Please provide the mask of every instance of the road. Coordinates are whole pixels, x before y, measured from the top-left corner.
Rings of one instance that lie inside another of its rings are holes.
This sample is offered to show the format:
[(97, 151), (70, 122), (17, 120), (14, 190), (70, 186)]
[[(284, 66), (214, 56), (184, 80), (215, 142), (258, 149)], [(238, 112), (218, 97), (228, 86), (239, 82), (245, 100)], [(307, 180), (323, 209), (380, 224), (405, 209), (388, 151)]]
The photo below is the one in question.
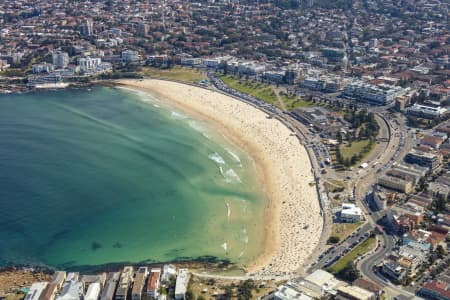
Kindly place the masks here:
[[(304, 144), (309, 156), (314, 174), (323, 217), (323, 230), (319, 244), (309, 260), (318, 262), (308, 270), (312, 271), (326, 267), (346, 253), (366, 236), (383, 216), (384, 212), (372, 212), (366, 200), (366, 196), (376, 182), (378, 176), (395, 162), (402, 158), (414, 143), (414, 139), (407, 132), (404, 120), (394, 119), (397, 126), (393, 125), (385, 113), (386, 108), (369, 108), (369, 111), (374, 112), (376, 120), (380, 127), (377, 145), (365, 160), (371, 164), (364, 170), (358, 171), (358, 174), (349, 174), (351, 179), (354, 179), (354, 197), (357, 204), (364, 211), (367, 221), (357, 233), (347, 238), (337, 246), (329, 249), (322, 255), (321, 253), (326, 249), (326, 241), (331, 231), (332, 219), (331, 206), (329, 202), (320, 172), (321, 168), (314, 152), (309, 146), (313, 138), (306, 127), (288, 114), (251, 96), (233, 90), (229, 88), (210, 73), (209, 77), (217, 89), (227, 94), (244, 101), (264, 111), (271, 116), (280, 120), (299, 137), (299, 142)], [(395, 245), (395, 239), (384, 231), (381, 237), (381, 247), (371, 255), (367, 256), (361, 263), (360, 271), (364, 277), (378, 284), (385, 289), (387, 300), (401, 294), (409, 298), (414, 297), (412, 293), (389, 283), (376, 274), (372, 268), (373, 265), (378, 263)]]
[[(406, 125), (404, 119), (395, 119), (396, 126), (393, 125), (391, 120), (385, 115), (377, 111), (376, 113), (378, 124), (388, 128), (389, 135), (389, 139), (384, 152), (379, 156), (377, 160), (379, 164), (371, 170), (364, 172), (358, 181), (355, 186), (355, 195), (356, 201), (368, 214), (368, 221), (375, 226), (384, 215), (384, 211), (376, 212), (372, 211), (367, 202), (367, 193), (376, 181), (378, 176), (395, 162), (401, 160), (406, 152), (408, 152), (415, 142), (411, 135), (407, 135)], [(401, 294), (409, 298), (414, 297), (414, 294), (400, 287), (394, 285), (387, 281), (376, 273), (373, 267), (382, 261), (385, 256), (392, 251), (396, 244), (395, 237), (384, 231), (380, 236), (381, 242), (381, 247), (375, 252), (364, 259), (360, 264), (359, 268), (362, 275), (367, 279), (383, 287), (386, 294), (385, 295), (387, 299), (392, 299), (396, 296)]]
[(371, 231), (373, 227), (370, 224), (366, 223), (359, 227), (357, 231), (338, 244), (330, 248), (324, 253), (319, 256), (320, 260), (309, 270), (314, 271), (318, 269), (326, 268), (343, 256), (349, 252), (359, 243), (369, 236)]

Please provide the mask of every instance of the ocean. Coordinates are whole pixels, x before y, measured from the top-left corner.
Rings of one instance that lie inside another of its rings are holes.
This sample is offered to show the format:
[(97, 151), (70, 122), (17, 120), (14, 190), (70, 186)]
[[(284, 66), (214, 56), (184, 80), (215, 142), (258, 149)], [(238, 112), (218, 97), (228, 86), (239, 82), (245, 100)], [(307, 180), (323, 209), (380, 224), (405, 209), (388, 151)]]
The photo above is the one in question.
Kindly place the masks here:
[(257, 257), (263, 244), (264, 211), (267, 201), (250, 157), (207, 124), (193, 118), (142, 92), (104, 87), (91, 89), (72, 89), (0, 96), (0, 266), (25, 264), (70, 269), (118, 263), (158, 262), (207, 257), (227, 260), (239, 264), (249, 263)]

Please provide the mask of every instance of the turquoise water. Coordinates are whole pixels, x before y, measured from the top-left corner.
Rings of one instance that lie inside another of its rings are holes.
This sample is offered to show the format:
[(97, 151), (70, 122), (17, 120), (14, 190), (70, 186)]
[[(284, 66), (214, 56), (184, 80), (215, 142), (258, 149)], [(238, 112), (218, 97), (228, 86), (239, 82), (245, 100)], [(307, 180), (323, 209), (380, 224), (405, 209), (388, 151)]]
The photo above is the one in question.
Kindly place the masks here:
[(256, 179), (253, 163), (246, 154), (234, 146), (208, 126), (168, 107), (144, 93), (112, 88), (96, 88), (91, 91), (83, 90), (69, 90), (0, 96), (0, 264), (35, 264), (59, 267), (91, 266), (109, 263), (174, 260), (182, 257), (193, 258), (208, 255), (238, 263), (247, 263), (257, 256), (261, 248), (263, 212), (266, 200)]

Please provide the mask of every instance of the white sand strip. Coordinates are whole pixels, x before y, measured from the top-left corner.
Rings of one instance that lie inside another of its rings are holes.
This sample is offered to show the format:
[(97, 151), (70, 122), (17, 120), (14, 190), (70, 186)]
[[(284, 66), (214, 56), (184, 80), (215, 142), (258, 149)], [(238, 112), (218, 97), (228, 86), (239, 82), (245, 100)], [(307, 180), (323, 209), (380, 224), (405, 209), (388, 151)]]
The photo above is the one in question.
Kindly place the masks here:
[(278, 120), (269, 117), (263, 112), (248, 104), (228, 96), (209, 90), (173, 82), (158, 80), (148, 79), (144, 80), (122, 80), (118, 82), (133, 88), (148, 92), (161, 100), (173, 105), (191, 115), (206, 121), (239, 146), (246, 150), (255, 161), (258, 173), (261, 177), (270, 199), (265, 213), (265, 242), (261, 254), (253, 264), (246, 267), (249, 272), (259, 275), (270, 276), (285, 273), (291, 273), (301, 268), (318, 243), (322, 229), (322, 221), (317, 193), (315, 187), (308, 184), (314, 181), (308, 156), (305, 149), (287, 127)]

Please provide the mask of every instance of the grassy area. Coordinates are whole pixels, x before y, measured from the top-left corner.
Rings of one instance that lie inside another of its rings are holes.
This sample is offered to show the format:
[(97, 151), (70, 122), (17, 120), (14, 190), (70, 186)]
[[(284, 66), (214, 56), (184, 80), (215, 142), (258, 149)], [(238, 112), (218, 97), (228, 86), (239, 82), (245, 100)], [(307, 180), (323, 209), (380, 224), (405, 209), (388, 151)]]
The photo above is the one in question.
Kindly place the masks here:
[(311, 107), (316, 105), (312, 102), (301, 99), (300, 98), (295, 96), (293, 97), (289, 97), (285, 95), (281, 95), (281, 98), (282, 100), (285, 104), (287, 110), (290, 111), (298, 108), (305, 107)]
[(0, 72), (0, 78), (1, 76), (8, 77), (20, 77), (24, 76), (24, 70), (16, 68), (9, 68), (11, 69), (7, 69), (4, 71)]
[(228, 86), (240, 92), (251, 95), (263, 101), (274, 105), (280, 107), (278, 100), (272, 86), (262, 83), (236, 79), (232, 77), (228, 76), (220, 76), (220, 79)]
[(6, 300), (20, 300), (24, 299), (26, 295), (23, 293), (18, 293), (14, 294), (9, 294), (6, 296)]
[[(348, 146), (350, 145), (346, 144), (340, 145), (340, 150), (344, 160), (347, 159), (351, 159), (353, 155), (362, 154), (363, 152), (364, 147), (368, 146), (369, 144), (369, 140), (363, 140), (359, 141), (353, 141), (350, 147)], [(368, 153), (371, 151), (367, 152)]]
[[(251, 95), (265, 102), (272, 104), (278, 108), (282, 108), (276, 96), (273, 86), (264, 83), (248, 81), (243, 79), (239, 80), (231, 76), (226, 76), (222, 75), (218, 77), (228, 86), (240, 92)], [(281, 101), (285, 104), (286, 109), (289, 111), (302, 107), (309, 107), (314, 106), (314, 103), (301, 99), (296, 96), (288, 96), (284, 94), (280, 93), (280, 97)]]
[(339, 192), (344, 190), (345, 188), (344, 182), (332, 179), (328, 179), (330, 180), (325, 181), (324, 185), (328, 192)]
[(175, 67), (168, 69), (161, 69), (149, 67), (143, 67), (141, 73), (142, 75), (147, 77), (164, 79), (182, 81), (184, 82), (195, 83), (205, 79), (208, 79), (204, 72), (199, 71), (195, 69), (185, 68), (179, 67)]
[(376, 241), (375, 237), (371, 237), (358, 245), (351, 251), (339, 260), (329, 268), (330, 272), (334, 274), (336, 274), (340, 271), (346, 267), (349, 262), (353, 262), (357, 257), (362, 255), (374, 248)]
[(363, 223), (360, 222), (356, 222), (358, 223), (333, 223), (331, 236), (336, 236), (337, 238), (338, 236), (341, 241), (343, 240), (354, 231)]
[[(225, 292), (225, 287), (232, 285), (236, 287), (232, 289), (233, 293), (232, 299), (237, 299), (237, 286), (242, 282), (238, 280), (214, 279), (204, 279), (194, 276), (191, 280), (189, 284), (189, 288), (192, 292), (195, 300), (201, 295), (207, 300), (212, 299), (216, 299), (219, 297), (216, 295), (223, 295)], [(274, 281), (264, 281), (264, 286), (261, 286), (261, 281), (255, 281), (256, 288), (252, 290), (252, 295), (251, 299), (257, 299), (275, 289), (277, 285)]]

